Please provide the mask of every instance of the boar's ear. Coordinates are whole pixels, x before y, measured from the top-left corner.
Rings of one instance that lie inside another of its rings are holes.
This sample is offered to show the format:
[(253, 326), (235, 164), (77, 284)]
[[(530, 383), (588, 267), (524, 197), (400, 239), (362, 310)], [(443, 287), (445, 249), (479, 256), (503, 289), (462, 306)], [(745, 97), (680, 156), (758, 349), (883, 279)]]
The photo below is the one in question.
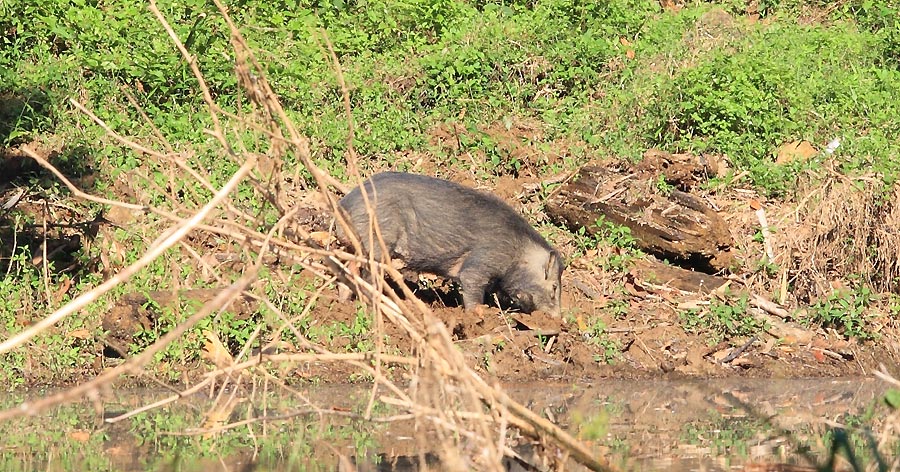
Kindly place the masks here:
[(556, 275), (552, 273), (555, 267), (557, 267), (559, 255), (555, 250), (550, 250), (548, 259), (544, 268), (545, 276), (545, 281)]

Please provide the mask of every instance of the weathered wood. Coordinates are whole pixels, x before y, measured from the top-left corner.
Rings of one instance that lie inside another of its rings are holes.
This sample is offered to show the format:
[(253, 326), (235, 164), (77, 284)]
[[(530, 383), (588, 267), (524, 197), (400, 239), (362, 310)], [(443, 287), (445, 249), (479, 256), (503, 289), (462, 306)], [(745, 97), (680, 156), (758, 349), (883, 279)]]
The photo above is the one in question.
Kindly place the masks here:
[(545, 208), (553, 220), (577, 232), (582, 227), (593, 236), (600, 230), (594, 223), (600, 218), (629, 228), (639, 248), (662, 258), (689, 261), (693, 267), (701, 268), (707, 264), (712, 271), (730, 269), (735, 262), (731, 251), (733, 242), (725, 221), (708, 205), (696, 196), (677, 190), (672, 190), (665, 196), (657, 187), (657, 178), (653, 172), (627, 173), (600, 166), (585, 166), (550, 196)]
[(655, 260), (638, 260), (630, 270), (634, 277), (647, 283), (669, 287), (686, 292), (705, 293), (712, 292), (728, 282), (726, 278), (689, 270), (665, 264)]

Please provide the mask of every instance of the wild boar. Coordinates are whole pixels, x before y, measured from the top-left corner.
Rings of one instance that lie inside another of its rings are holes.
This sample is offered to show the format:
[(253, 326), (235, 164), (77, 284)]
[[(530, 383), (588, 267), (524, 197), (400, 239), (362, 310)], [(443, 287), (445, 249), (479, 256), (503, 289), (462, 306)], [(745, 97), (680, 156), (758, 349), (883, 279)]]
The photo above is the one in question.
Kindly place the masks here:
[[(559, 253), (545, 241), (525, 219), (498, 198), (446, 180), (408, 173), (388, 172), (373, 176), (363, 184), (387, 250), (391, 257), (403, 261), (406, 269), (451, 278), (459, 283), (465, 309), (470, 310), (483, 303), (489, 293), (498, 292), (508, 297), (513, 306), (523, 312), (541, 311), (558, 317), (560, 310), (562, 261)], [(357, 187), (340, 200), (339, 205), (360, 239), (364, 250), (371, 251), (376, 260), (381, 260), (382, 248), (372, 230), (370, 217), (361, 190)]]

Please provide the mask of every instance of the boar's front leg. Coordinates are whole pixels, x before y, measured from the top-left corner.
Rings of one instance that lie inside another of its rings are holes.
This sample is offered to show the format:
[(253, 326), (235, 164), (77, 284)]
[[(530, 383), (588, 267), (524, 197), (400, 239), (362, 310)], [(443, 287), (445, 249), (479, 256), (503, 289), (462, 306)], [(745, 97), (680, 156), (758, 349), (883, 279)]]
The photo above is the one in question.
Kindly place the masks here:
[(470, 255), (463, 264), (460, 269), (458, 277), (461, 288), (464, 308), (468, 311), (473, 310), (478, 306), (484, 303), (485, 298), (485, 294), (492, 277), (486, 270), (477, 255)]

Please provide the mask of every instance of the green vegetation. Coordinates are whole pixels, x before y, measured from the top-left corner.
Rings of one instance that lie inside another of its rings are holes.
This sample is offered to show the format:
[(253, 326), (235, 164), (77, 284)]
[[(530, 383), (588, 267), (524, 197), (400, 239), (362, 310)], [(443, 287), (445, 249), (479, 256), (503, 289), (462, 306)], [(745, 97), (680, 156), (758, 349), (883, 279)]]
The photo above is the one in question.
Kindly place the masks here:
[(708, 445), (717, 455), (736, 457), (748, 457), (750, 453), (749, 449), (760, 437), (771, 433), (774, 428), (762, 418), (746, 417), (721, 417), (710, 419), (705, 417), (704, 421), (692, 422), (683, 425), (680, 439), (684, 444)]
[(615, 406), (611, 404), (597, 405), (597, 411), (587, 417), (582, 413), (578, 411), (572, 412), (572, 422), (577, 428), (579, 437), (589, 441), (597, 441), (603, 439), (609, 432), (611, 418), (621, 415), (621, 412), (611, 411), (615, 409)]
[[(119, 470), (126, 469), (203, 471), (215, 466), (247, 464), (247, 451), (254, 450), (257, 455), (253, 460), (257, 470), (333, 470), (332, 449), (321, 445), (328, 444), (362, 456), (379, 448), (375, 438), (385, 426), (355, 421), (344, 422), (340, 417), (321, 416), (298, 405), (298, 400), (287, 395), (269, 392), (254, 398), (267, 406), (267, 415), (285, 415), (290, 417), (264, 428), (260, 422), (224, 429), (214, 435), (203, 428), (220, 427), (249, 418), (266, 415), (249, 402), (239, 400), (230, 406), (217, 405), (205, 397), (164, 408), (147, 411), (117, 423), (98, 428), (95, 410), (86, 404), (74, 404), (55, 409), (50, 417), (27, 418), (6, 422), (2, 426), (8, 447), (0, 452), (0, 465), (5, 471), (54, 470)], [(131, 410), (136, 403), (146, 401), (155, 395), (145, 391), (141, 397), (129, 392), (103, 404), (108, 411), (123, 413)], [(364, 392), (345, 390), (328, 400), (334, 405), (339, 404), (356, 414), (365, 410)], [(378, 403), (374, 411), (377, 415), (389, 410), (384, 404)]]
[(704, 333), (708, 335), (710, 345), (734, 338), (749, 337), (760, 333), (766, 328), (765, 323), (759, 320), (748, 313), (748, 294), (742, 294), (736, 298), (729, 296), (723, 299), (714, 298), (707, 308), (686, 310), (679, 313), (681, 325), (687, 332), (698, 333)]
[(867, 309), (878, 297), (874, 295), (868, 287), (862, 286), (855, 290), (835, 291), (823, 300), (818, 301), (810, 307), (806, 321), (828, 327), (834, 328), (848, 338), (856, 338), (861, 340), (874, 339), (876, 335), (872, 332), (869, 324), (866, 320)]
[(894, 389), (889, 389), (884, 395), (884, 402), (891, 410), (895, 410), (900, 409), (900, 390)]
[(626, 226), (618, 225), (604, 219), (599, 219), (594, 223), (597, 230), (596, 237), (598, 247), (601, 244), (616, 248), (606, 259), (603, 265), (604, 269), (609, 270), (623, 271), (627, 270), (632, 260), (639, 257), (643, 254), (635, 245), (635, 239), (631, 234), (631, 230)]
[[(648, 148), (716, 155), (728, 168), (707, 184), (718, 191), (750, 186), (772, 201), (793, 199), (799, 180), (817, 175), (848, 175), (882, 189), (885, 210), (900, 172), (900, 4), (895, 0), (688, 1), (679, 11), (664, 9), (657, 0), (574, 1), (570, 0), (353, 0), (263, 2), (248, 0), (229, 5), (231, 13), (298, 131), (309, 138), (313, 160), (343, 182), (350, 178), (346, 157), (355, 150), (363, 173), (389, 168), (470, 177), (488, 186), (505, 177), (553, 177), (594, 159), (635, 163)], [(172, 222), (165, 214), (184, 217), (199, 209), (242, 163), (229, 158), (209, 132), (217, 130), (190, 65), (200, 67), (210, 99), (229, 117), (222, 126), (229, 147), (258, 156), (269, 156), (274, 142), (249, 124), (265, 113), (238, 83), (235, 52), (227, 25), (210, 0), (159, 1), (159, 10), (196, 62), (183, 58), (145, 0), (95, 1), (11, 0), (0, 3), (0, 146), (5, 170), (0, 189), (0, 340), (7, 339), (141, 258)], [(294, 365), (262, 365), (246, 389), (234, 388), (236, 407), (221, 414), (220, 423), (270, 416), (279, 422), (249, 422), (215, 436), (165, 434), (208, 424), (203, 408), (184, 402), (189, 411), (150, 410), (113, 426), (98, 429), (96, 412), (63, 407), (53, 411), (53, 427), (24, 420), (0, 424), (9, 439), (0, 453), (0, 470), (115, 469), (110, 449), (123, 445), (149, 453), (144, 469), (188, 469), (194, 462), (254, 451), (262, 468), (317, 469), (310, 458), (320, 451), (373, 451), (379, 423), (362, 421), (362, 407), (331, 404), (346, 399), (346, 388), (329, 398), (320, 411), (262, 399), (280, 381), (307, 381)], [(334, 299), (335, 288), (314, 272), (318, 255), (294, 261), (286, 252), (266, 254), (253, 292), (266, 300), (242, 311), (233, 306), (206, 318), (158, 353), (145, 370), (146, 379), (172, 383), (214, 368), (202, 359), (212, 334), (231, 354), (287, 344), (285, 352), (305, 354), (316, 341), (334, 352), (372, 352), (377, 340), (369, 309)], [(104, 331), (103, 315), (128, 296), (227, 285), (257, 262), (259, 246), (217, 232), (197, 231), (113, 291), (14, 350), (0, 355), (0, 380), (6, 389), (78, 382), (121, 361), (101, 355), (113, 333)], [(723, 295), (701, 309), (680, 312), (681, 327), (715, 342), (748, 339), (768, 328), (749, 309), (747, 295)], [(868, 314), (882, 298), (863, 285), (814, 301), (803, 320), (860, 340), (877, 339)], [(629, 229), (601, 219), (575, 235), (567, 254), (596, 253), (595, 267), (622, 275), (641, 254)], [(297, 221), (275, 228), (286, 209), (247, 180), (208, 220), (240, 214), (226, 223), (289, 239)], [(746, 453), (752, 442), (771, 439), (770, 428), (760, 420), (729, 418), (686, 425), (682, 441), (712, 443), (713, 454)], [(174, 303), (149, 302), (139, 309), (148, 314), (124, 346), (125, 354), (141, 352), (197, 312), (198, 302), (178, 297)], [(108, 206), (76, 200), (56, 178), (31, 163), (6, 167), (24, 143), (37, 150), (85, 191), (160, 209), (117, 219)], [(598, 363), (619, 362), (625, 348), (606, 324), (627, 319), (631, 301), (617, 292), (581, 330)], [(837, 451), (867, 451), (863, 429), (873, 418), (837, 417), (849, 430), (812, 431)], [(285, 154), (283, 191), (292, 206), (311, 183), (296, 155)], [(609, 436), (617, 412), (606, 409), (573, 422), (586, 440)], [(774, 164), (781, 145), (803, 139), (819, 151), (807, 160)], [(484, 335), (481, 368), (496, 374), (498, 353), (520, 347)], [(80, 110), (81, 105), (121, 136), (161, 153), (133, 151)], [(793, 268), (761, 260), (754, 275), (769, 280)], [(661, 175), (650, 190), (669, 195), (675, 187)], [(553, 241), (571, 238), (549, 224), (539, 229)], [(883, 399), (893, 410), (900, 404), (900, 394), (890, 390)], [(544, 199), (559, 180), (547, 179), (536, 195)], [(894, 321), (900, 313), (900, 298), (886, 299)], [(5, 200), (15, 186), (26, 192), (18, 204)], [(181, 179), (178, 166), (188, 167), (202, 178)], [(348, 120), (338, 66), (345, 82), (351, 112)], [(826, 142), (841, 140), (834, 154), (824, 152)], [(671, 323), (662, 316), (648, 316), (648, 324)], [(375, 411), (384, 406), (372, 390)], [(130, 411), (134, 401), (114, 408)]]
[[(900, 168), (900, 100), (900, 37), (896, 2), (759, 1), (754, 8), (766, 21), (752, 20), (743, 1), (694, 2), (677, 11), (664, 10), (656, 0), (496, 2), (456, 0), (246, 3), (231, 11), (293, 121), (310, 140), (314, 159), (338, 178), (346, 179), (349, 127), (328, 46), (332, 45), (348, 86), (356, 147), (364, 172), (387, 167), (415, 170), (421, 157), (440, 175), (465, 170), (483, 181), (506, 175), (549, 175), (600, 157), (634, 161), (648, 148), (726, 155), (732, 171), (712, 185), (752, 185), (773, 197), (790, 196), (799, 170), (819, 168), (827, 157), (822, 152), (808, 161), (774, 166), (772, 158), (781, 144), (805, 138), (821, 150), (832, 138), (842, 138), (835, 163), (842, 173), (872, 172), (886, 183), (896, 182)], [(160, 149), (190, 150), (183, 157), (218, 188), (239, 165), (225, 158), (205, 131), (214, 128), (189, 67), (144, 1), (128, 0), (111, 5), (86, 1), (14, 0), (0, 4), (0, 144), (6, 148), (30, 142), (54, 150), (53, 162), (72, 178), (91, 177), (87, 190), (178, 210), (194, 210), (211, 195), (207, 188), (172, 178), (173, 162), (129, 150), (76, 109), (70, 100), (79, 102), (122, 135)], [(0, 337), (7, 337), (142, 255), (161, 229), (155, 215), (111, 234), (122, 248), (101, 261), (102, 246), (81, 244), (64, 264), (56, 260), (45, 268), (32, 262), (42, 237), (33, 210), (19, 207), (0, 214), (7, 269), (0, 283)], [(160, 2), (160, 10), (200, 67), (214, 102), (228, 113), (247, 114), (251, 106), (238, 90), (228, 29), (210, 1)], [(97, 307), (67, 319), (32, 345), (51, 373), (90, 368), (98, 342), (65, 334), (85, 329), (101, 340)], [(200, 329), (213, 328), (231, 348), (249, 340), (254, 326), (264, 323), (263, 340), (280, 334), (275, 315), (262, 311), (243, 321), (226, 314), (195, 330), (157, 360), (196, 360)], [(350, 351), (369, 347), (365, 315), (329, 329), (299, 317), (314, 286), (298, 290), (284, 283), (273, 290), (298, 296), (279, 307), (286, 317), (310, 328), (303, 334), (328, 339), (347, 337)], [(106, 299), (176, 286), (181, 279), (211, 286), (174, 250)], [(745, 335), (760, 329), (739, 301), (710, 306), (708, 313), (685, 316), (688, 329), (712, 331), (719, 338)], [(815, 306), (810, 321), (838, 327), (849, 337), (870, 338), (861, 311), (868, 303), (859, 294), (844, 301), (830, 298)], [(233, 204), (252, 216), (260, 232), (269, 230), (279, 214), (247, 184), (239, 188)], [(618, 248), (604, 265), (621, 272), (636, 253), (626, 230), (602, 221), (602, 243)], [(182, 308), (163, 311), (156, 325), (143, 331), (133, 349), (144, 347), (191, 312)], [(22, 184), (46, 199), (67, 196), (54, 179), (24, 172)], [(9, 387), (23, 383), (25, 357), (6, 353), (0, 377)], [(65, 220), (90, 221), (101, 207), (80, 202)], [(265, 152), (263, 141), (247, 135), (235, 147)], [(293, 173), (298, 164), (291, 155), (284, 166)], [(597, 242), (579, 238), (582, 251)], [(670, 185), (660, 179), (657, 190), (670, 192)]]
[(582, 227), (575, 234), (575, 252), (574, 257), (579, 257), (584, 255), (589, 251), (597, 249), (600, 267), (605, 270), (622, 272), (627, 270), (633, 260), (642, 256), (642, 251), (635, 246), (635, 239), (631, 234), (631, 230), (626, 226), (616, 224), (603, 218), (599, 218), (590, 229)]
[[(825, 11), (823, 21), (807, 26), (786, 19), (801, 12), (805, 2), (760, 6), (760, 14), (786, 20), (754, 24), (739, 16), (741, 2), (725, 2), (735, 17), (706, 3), (675, 12), (661, 10), (657, 1), (623, 0), (586, 5), (565, 0), (502, 3), (437, 0), (406, 3), (383, 0), (374, 2), (298, 3), (287, 9), (275, 4), (252, 4), (232, 12), (252, 46), (259, 50), (277, 91), (324, 161), (339, 160), (345, 150), (346, 125), (334, 76), (321, 44), (325, 30), (346, 72), (356, 122), (362, 124), (355, 145), (361, 154), (392, 163), (402, 151), (428, 147), (428, 129), (457, 121), (462, 127), (457, 150), (432, 150), (443, 164), (472, 165), (489, 174), (518, 173), (524, 165), (548, 165), (518, 161), (481, 129), (501, 117), (511, 125), (523, 119), (537, 120), (547, 132), (539, 144), (572, 143), (572, 164), (598, 154), (634, 158), (649, 146), (727, 154), (738, 170), (749, 170), (755, 183), (776, 193), (790, 188), (793, 170), (770, 165), (773, 151), (783, 142), (804, 138), (820, 144), (841, 135), (845, 170), (874, 166), (892, 177), (896, 172), (897, 95), (900, 90), (895, 5), (853, 1)], [(193, 112), (200, 103), (192, 77), (160, 25), (142, 2), (123, 2), (114, 9), (76, 2), (59, 9), (53, 2), (5, 2), (0, 22), (4, 31), (0, 87), (24, 100), (3, 136), (6, 143), (26, 141), (54, 127), (61, 130), (84, 121), (63, 99), (79, 95), (109, 123), (140, 135), (148, 131), (124, 100), (120, 87), (129, 89), (169, 139), (201, 143), (205, 117)], [(238, 109), (227, 33), (212, 4), (203, 0), (160, 5), (163, 13), (196, 58), (215, 98), (225, 109)], [(67, 136), (87, 145), (98, 131), (90, 129)], [(120, 171), (132, 168), (139, 162), (119, 152)], [(476, 154), (474, 163), (459, 158), (466, 151)]]
[(773, 436), (788, 435), (800, 440), (797, 442), (787, 441), (774, 444), (773, 453), (782, 454), (799, 445), (803, 449), (804, 438), (815, 438), (819, 445), (825, 444), (829, 449), (814, 455), (808, 450), (803, 454), (819, 463), (819, 470), (835, 470), (836, 461), (848, 461), (855, 470), (865, 470), (868, 463), (874, 470), (889, 470), (885, 467), (874, 468), (886, 464), (884, 455), (878, 450), (869, 430), (874, 414), (871, 408), (864, 414), (847, 413), (839, 416), (838, 423), (845, 425), (845, 428), (830, 427), (826, 429), (815, 425), (804, 425), (799, 429), (782, 430), (769, 418), (749, 416), (725, 416), (689, 422), (682, 427), (680, 442), (709, 448), (711, 457), (750, 457), (752, 445), (769, 442)]
[(372, 349), (375, 341), (371, 335), (372, 321), (370, 315), (363, 304), (358, 303), (355, 316), (349, 323), (341, 321), (309, 327), (307, 334), (308, 338), (314, 342), (321, 341), (332, 345), (337, 338), (341, 338), (341, 343), (349, 352), (366, 352)]
[[(45, 308), (54, 309), (71, 300), (69, 293), (84, 290), (97, 280), (97, 274), (80, 274), (73, 280), (73, 275), (55, 270), (55, 261), (47, 261), (46, 273), (42, 263), (37, 260), (43, 256), (32, 256), (28, 246), (20, 246), (7, 262), (5, 276), (0, 276), (0, 330), (3, 334), (19, 332), (42, 316)], [(35, 380), (32, 373), (37, 372), (46, 373), (46, 380), (63, 383), (71, 381), (72, 374), (92, 364), (102, 349), (91, 333), (92, 328), (90, 320), (96, 319), (93, 310), (88, 310), (85, 317), (71, 319), (64, 325), (34, 342), (33, 347), (35, 354), (27, 354), (22, 351), (13, 351), (0, 355), (3, 365), (0, 371), (0, 380), (7, 390), (23, 385), (27, 379)]]
[(608, 364), (612, 363), (621, 357), (622, 347), (618, 341), (610, 337), (608, 332), (606, 323), (599, 317), (595, 317), (591, 319), (587, 331), (582, 334), (587, 338), (588, 344), (594, 346), (598, 352), (594, 356), (594, 360), (599, 363)]

